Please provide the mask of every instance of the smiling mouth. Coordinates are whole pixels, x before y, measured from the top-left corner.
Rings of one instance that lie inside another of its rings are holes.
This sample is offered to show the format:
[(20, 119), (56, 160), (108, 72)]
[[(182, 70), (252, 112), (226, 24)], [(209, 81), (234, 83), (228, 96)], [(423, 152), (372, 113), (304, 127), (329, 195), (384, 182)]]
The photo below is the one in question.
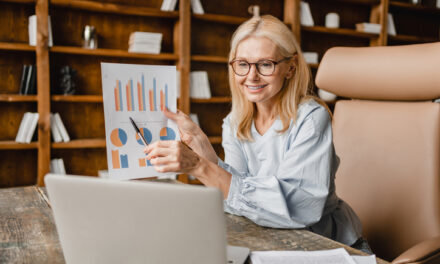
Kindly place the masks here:
[(247, 88), (251, 90), (258, 90), (263, 88), (268, 85), (266, 84), (262, 85), (246, 85)]

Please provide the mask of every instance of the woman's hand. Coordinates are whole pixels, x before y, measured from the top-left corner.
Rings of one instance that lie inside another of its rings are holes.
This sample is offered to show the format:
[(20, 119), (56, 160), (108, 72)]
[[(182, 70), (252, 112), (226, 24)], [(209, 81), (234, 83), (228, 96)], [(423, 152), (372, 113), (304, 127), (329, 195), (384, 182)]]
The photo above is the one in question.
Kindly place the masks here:
[(190, 147), (194, 152), (203, 157), (214, 163), (217, 163), (217, 156), (214, 149), (210, 143), (208, 138), (200, 128), (200, 127), (191, 120), (189, 116), (178, 110), (177, 113), (170, 112), (168, 109), (165, 109), (164, 113), (166, 117), (174, 121), (177, 125), (179, 129), (181, 141)]
[(193, 172), (197, 167), (199, 165), (200, 159), (199, 155), (198, 155), (187, 146), (180, 141), (173, 141), (157, 141), (147, 146), (143, 151), (147, 154), (147, 158), (158, 172), (168, 172), (185, 173), (189, 174)]

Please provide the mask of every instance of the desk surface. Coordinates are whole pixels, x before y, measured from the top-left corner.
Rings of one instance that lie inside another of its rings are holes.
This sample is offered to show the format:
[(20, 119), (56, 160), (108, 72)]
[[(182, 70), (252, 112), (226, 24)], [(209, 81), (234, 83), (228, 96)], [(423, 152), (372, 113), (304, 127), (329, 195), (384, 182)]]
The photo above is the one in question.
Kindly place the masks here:
[[(45, 189), (32, 186), (26, 187), (0, 189), (0, 263), (65, 263), (53, 218), (52, 212), (46, 200)], [(287, 230), (267, 228), (256, 225), (245, 218), (227, 214), (225, 214), (228, 233), (228, 244), (247, 247), (253, 250), (319, 250), (343, 247), (351, 254), (366, 255), (359, 251), (329, 239), (305, 230)], [(378, 264), (389, 263), (380, 259), (377, 259)]]

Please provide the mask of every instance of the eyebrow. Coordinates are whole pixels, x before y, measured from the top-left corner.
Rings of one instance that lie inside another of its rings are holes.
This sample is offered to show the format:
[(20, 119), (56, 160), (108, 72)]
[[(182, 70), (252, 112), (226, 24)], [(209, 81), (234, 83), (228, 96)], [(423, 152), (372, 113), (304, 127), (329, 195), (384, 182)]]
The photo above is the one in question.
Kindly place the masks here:
[[(271, 60), (276, 61), (276, 59), (274, 58), (261, 58), (256, 61)], [(249, 61), (245, 58), (241, 57), (237, 57), (233, 60), (240, 60)]]

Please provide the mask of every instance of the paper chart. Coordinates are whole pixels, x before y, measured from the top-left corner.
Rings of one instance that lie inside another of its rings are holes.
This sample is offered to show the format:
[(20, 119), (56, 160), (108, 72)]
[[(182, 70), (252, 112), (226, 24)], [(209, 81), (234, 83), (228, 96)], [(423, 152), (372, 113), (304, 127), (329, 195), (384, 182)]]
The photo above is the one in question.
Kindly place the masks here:
[(144, 137), (149, 144), (158, 140), (179, 140), (179, 133), (176, 124), (164, 116), (163, 112), (165, 108), (175, 112), (176, 108), (176, 66), (141, 65), (106, 63), (101, 63), (101, 68), (105, 123), (109, 178), (124, 179), (142, 178), (156, 176), (160, 178), (174, 177), (174, 174), (158, 173), (146, 158), (143, 152), (145, 147), (142, 141), (136, 133), (130, 122), (129, 117), (133, 118)]

